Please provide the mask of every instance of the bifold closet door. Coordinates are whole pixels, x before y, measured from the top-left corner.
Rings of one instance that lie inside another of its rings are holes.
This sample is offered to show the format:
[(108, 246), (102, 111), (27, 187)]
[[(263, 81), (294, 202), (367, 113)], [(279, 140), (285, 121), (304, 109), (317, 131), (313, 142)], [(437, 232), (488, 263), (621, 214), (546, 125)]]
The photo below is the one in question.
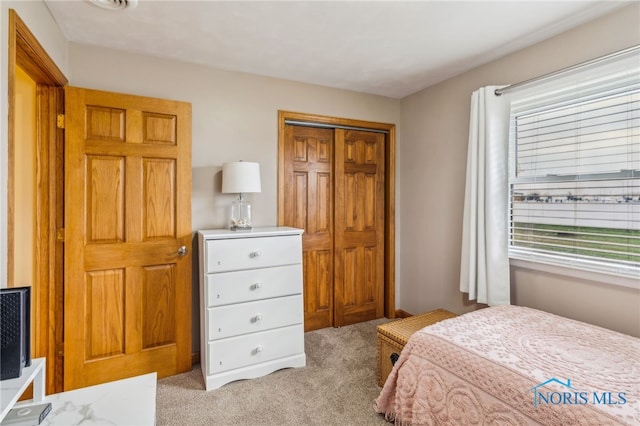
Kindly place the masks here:
[(384, 251), (385, 200), (384, 177), (385, 134), (375, 132), (312, 127), (286, 124), (284, 130), (284, 220), (282, 224), (304, 229), (303, 241), (304, 307), (305, 331), (360, 322), (382, 317), (384, 313)]
[(285, 193), (284, 224), (306, 230), (302, 235), (303, 251), (304, 307), (304, 319), (305, 331), (334, 326), (334, 295), (333, 284), (334, 232), (333, 221), (334, 201), (333, 170), (334, 142), (334, 130), (299, 126), (285, 125), (285, 182), (284, 187)]
[(385, 135), (377, 132), (335, 129), (335, 180), (334, 283), (334, 326), (341, 326), (381, 318), (384, 314), (384, 219), (385, 206), (384, 171)]

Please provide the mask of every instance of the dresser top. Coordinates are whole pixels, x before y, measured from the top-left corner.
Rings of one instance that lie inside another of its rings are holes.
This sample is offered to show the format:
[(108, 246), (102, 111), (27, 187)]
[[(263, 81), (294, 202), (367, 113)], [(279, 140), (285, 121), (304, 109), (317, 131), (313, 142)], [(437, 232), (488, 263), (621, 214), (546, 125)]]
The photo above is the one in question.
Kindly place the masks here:
[(225, 239), (242, 238), (265, 237), (291, 235), (301, 235), (305, 230), (291, 227), (255, 227), (250, 231), (233, 231), (229, 229), (222, 229), (200, 230), (197, 232), (203, 237), (209, 239)]

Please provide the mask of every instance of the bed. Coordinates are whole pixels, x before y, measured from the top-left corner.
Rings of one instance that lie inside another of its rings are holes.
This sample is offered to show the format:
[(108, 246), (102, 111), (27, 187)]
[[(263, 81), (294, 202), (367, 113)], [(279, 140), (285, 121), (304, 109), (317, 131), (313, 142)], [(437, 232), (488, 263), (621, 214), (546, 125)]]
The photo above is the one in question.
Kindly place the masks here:
[(412, 335), (388, 377), (375, 404), (375, 409), (389, 420), (401, 425), (424, 425), (447, 424), (472, 425), (482, 424), (509, 425), (541, 424), (556, 425), (640, 425), (640, 339), (533, 309), (515, 306), (500, 306), (482, 309), (426, 327)]

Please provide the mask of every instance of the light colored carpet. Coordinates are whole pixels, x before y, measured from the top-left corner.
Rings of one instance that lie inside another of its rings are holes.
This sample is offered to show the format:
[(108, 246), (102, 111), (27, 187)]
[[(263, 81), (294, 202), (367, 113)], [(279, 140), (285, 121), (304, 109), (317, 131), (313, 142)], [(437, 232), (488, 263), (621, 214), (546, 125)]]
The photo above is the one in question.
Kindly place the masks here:
[(329, 328), (305, 333), (305, 350), (307, 357), (307, 366), (303, 368), (285, 369), (257, 379), (232, 382), (216, 390), (206, 392), (199, 364), (190, 372), (159, 380), (157, 391), (157, 425), (366, 425), (387, 424), (383, 417), (374, 412), (374, 401), (381, 389), (377, 384), (376, 369), (376, 326), (389, 320), (381, 319), (339, 328)]

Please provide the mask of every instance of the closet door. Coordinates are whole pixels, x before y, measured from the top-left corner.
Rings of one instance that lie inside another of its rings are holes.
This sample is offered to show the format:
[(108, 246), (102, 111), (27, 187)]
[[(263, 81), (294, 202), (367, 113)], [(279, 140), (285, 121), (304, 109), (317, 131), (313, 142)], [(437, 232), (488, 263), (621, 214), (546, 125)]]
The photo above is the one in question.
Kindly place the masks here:
[(333, 161), (334, 149), (333, 130), (299, 126), (286, 125), (284, 147), (284, 224), (306, 230), (302, 236), (303, 248), (304, 304), (304, 319), (305, 331), (329, 327), (334, 325), (333, 248), (334, 243), (333, 210)]
[(334, 326), (341, 326), (383, 317), (384, 312), (384, 224), (385, 200), (384, 171), (385, 135), (380, 133), (356, 130), (335, 129), (335, 173), (334, 292)]
[(366, 321), (384, 316), (385, 224), (385, 134), (370, 131), (323, 128), (285, 124), (281, 164), (284, 169), (281, 183), (283, 220), (279, 224), (303, 229), (304, 317), (305, 331)]

